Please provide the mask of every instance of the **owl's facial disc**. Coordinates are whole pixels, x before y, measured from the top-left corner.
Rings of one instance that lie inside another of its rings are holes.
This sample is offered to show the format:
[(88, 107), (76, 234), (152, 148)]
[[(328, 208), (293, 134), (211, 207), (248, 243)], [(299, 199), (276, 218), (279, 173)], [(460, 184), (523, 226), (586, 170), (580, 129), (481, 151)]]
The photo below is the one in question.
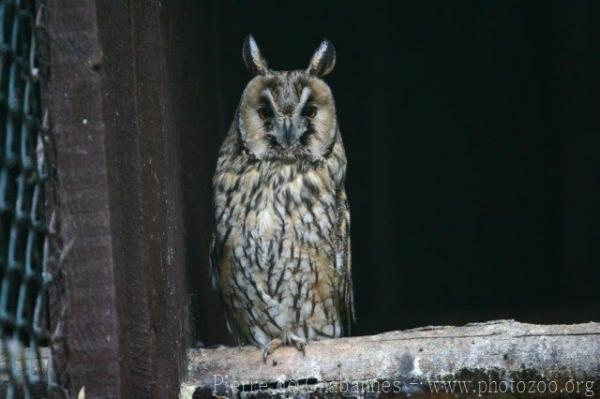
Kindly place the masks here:
[(323, 80), (304, 71), (270, 71), (266, 74), (255, 76), (246, 87), (240, 107), (239, 122), (240, 136), (246, 149), (256, 158), (262, 160), (271, 160), (278, 159), (290, 162), (303, 159), (317, 161), (327, 154), (334, 140), (337, 129), (334, 101), (328, 86)]
[(281, 105), (278, 105), (269, 89), (265, 89), (262, 94), (263, 100), (256, 111), (265, 124), (265, 130), (267, 135), (273, 144), (279, 145), (283, 149), (288, 150), (300, 145), (304, 135), (307, 134), (311, 126), (312, 119), (316, 116), (318, 109), (311, 99), (311, 89), (305, 86), (298, 102), (290, 101), (283, 101)]

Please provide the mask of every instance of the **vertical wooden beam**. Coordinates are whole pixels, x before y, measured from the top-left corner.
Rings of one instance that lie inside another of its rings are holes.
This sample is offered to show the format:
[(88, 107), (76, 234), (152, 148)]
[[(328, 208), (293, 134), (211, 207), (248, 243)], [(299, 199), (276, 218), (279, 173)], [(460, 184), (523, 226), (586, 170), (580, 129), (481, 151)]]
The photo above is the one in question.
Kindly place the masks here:
[(111, 230), (105, 137), (106, 131), (102, 100), (101, 69), (102, 55), (97, 31), (95, 3), (91, 0), (60, 0), (46, 3), (45, 15), (48, 37), (51, 78), (48, 83), (48, 106), (52, 122), (52, 135), (56, 149), (55, 167), (58, 179), (56, 212), (59, 233), (64, 251), (68, 251), (60, 268), (53, 273), (63, 286), (64, 293), (59, 299), (65, 319), (57, 321), (67, 348), (59, 360), (58, 369), (66, 372), (62, 382), (75, 395), (84, 385), (95, 396), (118, 397), (122, 389), (121, 354), (123, 350), (119, 341), (116, 301), (114, 253)]
[(49, 108), (56, 155), (57, 184), (56, 207), (59, 237), (67, 253), (58, 271), (62, 289), (58, 296), (65, 315), (59, 322), (66, 348), (57, 365), (67, 371), (62, 381), (74, 395), (84, 386), (89, 397), (176, 397), (185, 350), (187, 346), (183, 241), (177, 135), (174, 130), (165, 74), (165, 44), (161, 26), (162, 10), (160, 1), (120, 2), (101, 0), (57, 0), (48, 3), (46, 9), (51, 77), (48, 83)]

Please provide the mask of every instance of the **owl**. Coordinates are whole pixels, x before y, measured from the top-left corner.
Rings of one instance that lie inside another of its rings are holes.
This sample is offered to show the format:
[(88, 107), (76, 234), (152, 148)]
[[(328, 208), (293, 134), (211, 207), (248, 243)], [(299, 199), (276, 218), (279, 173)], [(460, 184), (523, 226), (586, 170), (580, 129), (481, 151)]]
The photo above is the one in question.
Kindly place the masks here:
[(277, 71), (270, 69), (251, 35), (244, 40), (242, 51), (244, 64), (253, 76), (243, 91), (234, 119), (221, 147), (213, 180), (214, 230), (210, 253), (212, 282), (223, 301), (228, 328), (240, 344), (252, 344), (261, 349), (264, 360), (278, 348), (284, 345), (294, 346), (304, 353), (307, 342), (347, 334), (354, 319), (353, 292), (351, 275), (350, 216), (344, 185), (347, 161), (337, 120), (334, 100), (331, 90), (322, 78), (333, 70), (336, 58), (334, 47), (328, 40), (323, 40), (305, 70)]

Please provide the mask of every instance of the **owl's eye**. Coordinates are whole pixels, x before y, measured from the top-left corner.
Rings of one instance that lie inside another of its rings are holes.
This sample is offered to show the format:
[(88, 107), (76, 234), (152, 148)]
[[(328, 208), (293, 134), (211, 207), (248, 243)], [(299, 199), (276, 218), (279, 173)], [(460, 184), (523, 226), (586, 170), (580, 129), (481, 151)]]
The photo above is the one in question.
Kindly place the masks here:
[(272, 117), (273, 115), (273, 113), (271, 109), (268, 105), (263, 105), (257, 110), (259, 117), (263, 120), (265, 120)]
[(302, 116), (305, 117), (309, 118), (313, 118), (315, 117), (317, 112), (317, 108), (312, 104), (308, 104), (306, 105), (305, 105), (302, 111)]

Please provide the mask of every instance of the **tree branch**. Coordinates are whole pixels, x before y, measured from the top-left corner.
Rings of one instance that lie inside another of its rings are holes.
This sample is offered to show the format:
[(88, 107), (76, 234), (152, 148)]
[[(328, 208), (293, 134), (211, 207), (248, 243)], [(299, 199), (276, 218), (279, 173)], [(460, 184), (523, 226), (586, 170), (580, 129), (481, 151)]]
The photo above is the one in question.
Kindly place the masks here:
[(191, 350), (188, 356), (188, 374), (181, 390), (181, 398), (201, 398), (215, 395), (230, 397), (269, 397), (301, 395), (315, 393), (322, 397), (357, 396), (372, 393), (377, 396), (431, 395), (437, 397), (456, 397), (457, 393), (473, 395), (506, 392), (516, 394), (535, 392), (544, 398), (554, 390), (570, 393), (569, 397), (589, 397), (590, 393), (598, 395), (600, 386), (600, 322), (574, 325), (533, 325), (509, 320), (470, 324), (462, 327), (427, 327), (363, 337), (344, 338), (309, 343), (305, 357), (294, 348), (288, 347), (277, 350), (264, 365), (259, 349), (252, 347), (234, 348), (224, 347)]

